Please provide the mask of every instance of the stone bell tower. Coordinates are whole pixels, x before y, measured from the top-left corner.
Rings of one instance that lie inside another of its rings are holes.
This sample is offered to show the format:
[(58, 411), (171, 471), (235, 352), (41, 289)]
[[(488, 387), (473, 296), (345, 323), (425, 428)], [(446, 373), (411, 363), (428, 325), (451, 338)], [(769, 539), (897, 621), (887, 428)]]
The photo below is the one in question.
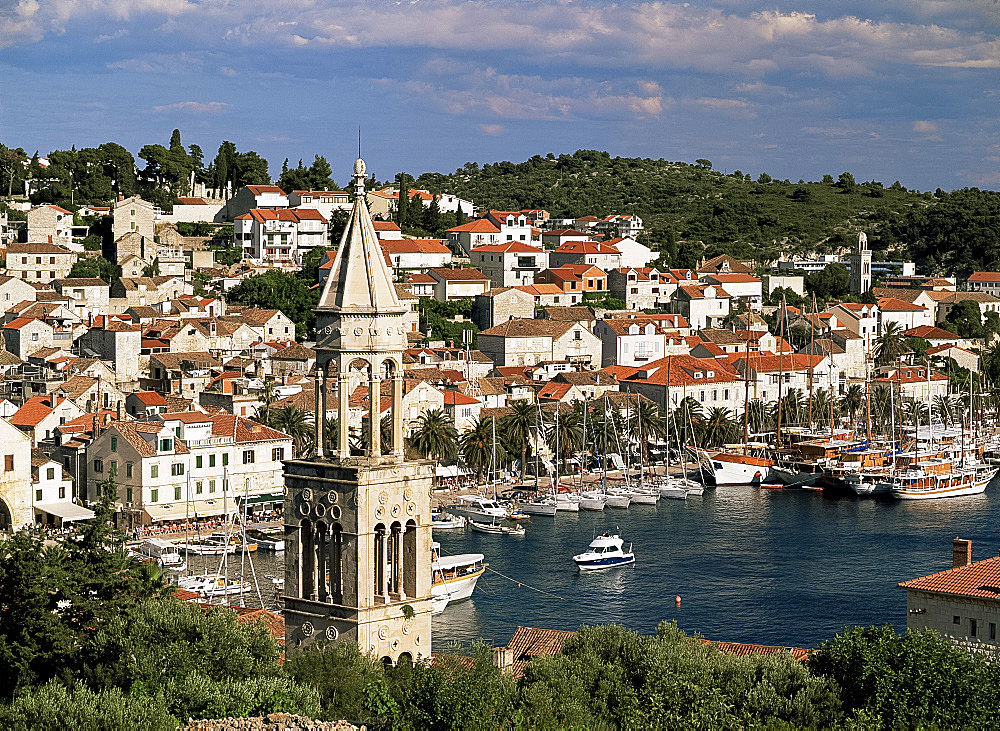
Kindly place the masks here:
[(867, 293), (871, 288), (872, 282), (872, 252), (868, 247), (867, 236), (863, 231), (858, 234), (858, 245), (856, 251), (852, 253), (850, 260), (850, 292), (855, 295)]
[[(402, 397), (402, 356), (407, 344), (403, 318), (407, 308), (400, 305), (366, 205), (364, 161), (359, 158), (354, 165), (355, 202), (317, 309), (316, 415), (327, 414), (327, 393), (332, 390), (337, 404), (337, 434), (324, 435), (324, 419), (317, 418), (316, 455), (285, 463), (285, 619), (287, 652), (313, 642), (355, 642), (366, 654), (396, 663), (404, 654), (414, 660), (431, 656), (431, 541), (430, 495), (434, 462), (404, 460)], [(348, 399), (357, 386), (367, 387), (371, 414), (364, 432), (352, 451)], [(383, 422), (388, 424), (387, 444), (382, 444)]]

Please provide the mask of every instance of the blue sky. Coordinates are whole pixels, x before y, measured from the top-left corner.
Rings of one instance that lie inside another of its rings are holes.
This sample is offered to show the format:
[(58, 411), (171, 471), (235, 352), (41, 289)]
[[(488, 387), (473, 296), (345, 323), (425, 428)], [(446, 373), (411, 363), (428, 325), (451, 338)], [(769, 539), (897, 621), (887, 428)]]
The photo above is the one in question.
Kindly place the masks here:
[(362, 125), (369, 168), (382, 180), (398, 172), (451, 171), (470, 160), (484, 162), (593, 148), (617, 154), (689, 161), (708, 157), (717, 168), (806, 180), (850, 170), (859, 180), (872, 178), (918, 188), (1000, 187), (1000, 5), (994, 0), (775, 1), (769, 4), (739, 0), (604, 3), (572, 0), (298, 0), (0, 0), (0, 142), (33, 152), (118, 141), (134, 152), (145, 143), (167, 143), (173, 127), (212, 157), (222, 138), (265, 155), (275, 176), (283, 160), (328, 156), (337, 181), (345, 184), (356, 152), (356, 129)]

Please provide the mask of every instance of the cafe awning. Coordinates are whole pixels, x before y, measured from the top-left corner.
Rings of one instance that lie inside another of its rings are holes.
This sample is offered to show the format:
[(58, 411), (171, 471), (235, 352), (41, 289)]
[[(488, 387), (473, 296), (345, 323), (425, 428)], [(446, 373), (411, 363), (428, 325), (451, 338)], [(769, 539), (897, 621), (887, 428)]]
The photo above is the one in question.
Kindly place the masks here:
[(180, 501), (145, 505), (143, 509), (148, 522), (157, 522), (212, 517), (239, 511), (237, 501), (231, 499), (225, 500), (221, 498), (188, 502)]
[(64, 502), (35, 504), (34, 509), (59, 518), (64, 522), (69, 522), (92, 519), (96, 516), (92, 510), (68, 501)]

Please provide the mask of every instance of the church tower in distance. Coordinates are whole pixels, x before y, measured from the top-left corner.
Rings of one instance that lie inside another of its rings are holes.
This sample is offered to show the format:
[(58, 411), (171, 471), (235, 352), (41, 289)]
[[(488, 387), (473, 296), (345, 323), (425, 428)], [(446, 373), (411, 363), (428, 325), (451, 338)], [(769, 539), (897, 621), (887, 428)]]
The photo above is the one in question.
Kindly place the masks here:
[(872, 256), (867, 243), (867, 235), (861, 231), (858, 236), (858, 243), (857, 250), (852, 253), (850, 261), (850, 292), (854, 295), (864, 294), (872, 288)]
[[(355, 642), (364, 654), (395, 663), (404, 655), (413, 661), (431, 657), (431, 531), (430, 498), (434, 469), (432, 460), (404, 460), (402, 395), (402, 356), (407, 344), (404, 314), (382, 254), (366, 202), (364, 161), (359, 158), (354, 165), (355, 201), (317, 309), (316, 415), (326, 416), (328, 391), (336, 398), (336, 434), (325, 434), (325, 418), (317, 418), (315, 456), (285, 462), (285, 645), (288, 652), (312, 643)], [(369, 416), (358, 444), (351, 450), (348, 396), (358, 387), (368, 387)]]

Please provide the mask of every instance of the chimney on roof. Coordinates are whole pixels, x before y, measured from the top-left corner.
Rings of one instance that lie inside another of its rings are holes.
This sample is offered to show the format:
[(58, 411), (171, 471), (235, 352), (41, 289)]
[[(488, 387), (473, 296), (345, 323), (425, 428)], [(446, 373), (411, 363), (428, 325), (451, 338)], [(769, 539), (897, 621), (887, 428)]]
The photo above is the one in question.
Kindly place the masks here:
[(961, 539), (957, 537), (953, 541), (953, 567), (955, 568), (968, 565), (972, 563), (972, 541)]
[(54, 409), (57, 405), (57, 397), (54, 391), (50, 394), (50, 407)]

